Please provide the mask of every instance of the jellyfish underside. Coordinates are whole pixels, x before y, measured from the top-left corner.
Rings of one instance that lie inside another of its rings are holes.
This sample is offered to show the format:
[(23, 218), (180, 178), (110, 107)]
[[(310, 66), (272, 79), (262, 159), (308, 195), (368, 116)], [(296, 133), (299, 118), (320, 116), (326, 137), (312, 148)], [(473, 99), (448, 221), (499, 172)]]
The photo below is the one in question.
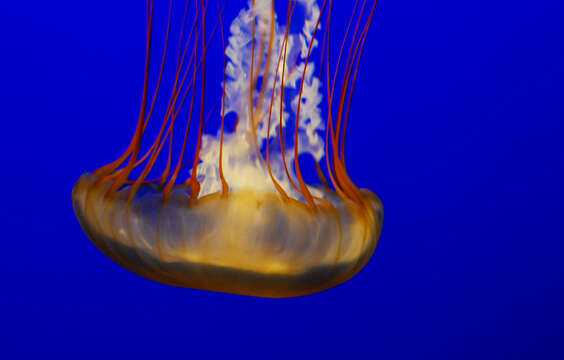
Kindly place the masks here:
[[(125, 268), (148, 279), (175, 286), (263, 297), (292, 297), (315, 293), (342, 283), (360, 271), (371, 257), (377, 245), (383, 222), (383, 207), (378, 197), (367, 189), (358, 189), (347, 175), (344, 159), (344, 145), (348, 115), (343, 110), (353, 97), (344, 86), (335, 121), (330, 115), (326, 128), (320, 118), (319, 80), (313, 74), (313, 64), (308, 65), (311, 50), (317, 45), (315, 36), (328, 1), (319, 9), (314, 0), (289, 0), (286, 20), (289, 25), (297, 3), (307, 7), (302, 35), (290, 35), (288, 28), (280, 28), (275, 20), (274, 0), (249, 0), (249, 10), (241, 12), (232, 25), (229, 47), (222, 49), (231, 60), (227, 67), (224, 58), (224, 74), (220, 130), (217, 135), (204, 135), (205, 76), (201, 75), (201, 105), (199, 129), (192, 170), (187, 180), (179, 181), (190, 127), (199, 70), (205, 75), (206, 39), (206, 4), (195, 1), (195, 19), (185, 47), (192, 42), (194, 56), (184, 65), (185, 57), (179, 49), (175, 80), (164, 121), (152, 147), (141, 157), (141, 143), (158, 94), (159, 84), (150, 107), (145, 86), (141, 113), (131, 145), (118, 160), (80, 178), (73, 190), (72, 197), (74, 210), (85, 233), (104, 254)], [(354, 83), (366, 34), (376, 3), (364, 14), (366, 2), (360, 8), (357, 0), (349, 24), (349, 30), (357, 12), (357, 24), (352, 36), (343, 84)], [(175, 169), (171, 161), (175, 121), (190, 90), (192, 97), (183, 146)], [(310, 153), (317, 163), (319, 175), (325, 186), (306, 185), (300, 170), (299, 156), (304, 153)], [(161, 177), (151, 181), (147, 179), (168, 140), (169, 148), (168, 162)], [(225, 112), (236, 113), (240, 123), (230, 135), (224, 132)], [(290, 106), (285, 102), (284, 91), (291, 88), (298, 90)], [(293, 115), (295, 119), (295, 135), (285, 135), (286, 127)], [(329, 111), (333, 105), (334, 84), (327, 87)], [(148, 1), (148, 26), (152, 26), (153, 0)], [(320, 167), (323, 157), (327, 166), (328, 182)], [(130, 174), (138, 167), (143, 170), (137, 179)], [(218, 0), (219, 23), (223, 39), (223, 24)], [(162, 77), (166, 55), (166, 46), (158, 82)], [(147, 59), (145, 81), (147, 85), (149, 63)], [(257, 85), (259, 75), (263, 78), (260, 91)], [(148, 53), (152, 32), (148, 31)], [(329, 75), (329, 56), (327, 50), (327, 71)], [(196, 61), (198, 51), (202, 52), (200, 61)], [(319, 135), (325, 131), (325, 142)], [(227, 70), (232, 78), (226, 79)]]
[(201, 198), (196, 206), (188, 206), (189, 194), (182, 188), (175, 190), (168, 201), (163, 202), (161, 193), (153, 185), (145, 185), (131, 202), (127, 200), (128, 187), (107, 199), (107, 185), (97, 183), (91, 175), (84, 175), (76, 185), (73, 194), (74, 207), (82, 227), (98, 248), (113, 260), (127, 269), (146, 278), (169, 285), (264, 297), (288, 297), (306, 295), (332, 287), (349, 279), (363, 267), (375, 250), (379, 234), (382, 207), (377, 197), (365, 189), (364, 209), (353, 203), (344, 203), (334, 195), (336, 207), (320, 206), (316, 212), (309, 210), (303, 203), (293, 200), (284, 203), (277, 194), (248, 191), (234, 192), (226, 199), (217, 193)]

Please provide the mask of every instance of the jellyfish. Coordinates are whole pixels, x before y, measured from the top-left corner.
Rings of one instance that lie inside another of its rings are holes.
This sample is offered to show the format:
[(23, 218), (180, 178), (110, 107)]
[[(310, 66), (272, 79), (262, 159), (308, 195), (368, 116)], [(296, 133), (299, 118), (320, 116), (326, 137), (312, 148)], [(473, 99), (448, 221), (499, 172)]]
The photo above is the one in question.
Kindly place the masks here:
[[(145, 69), (140, 113), (129, 146), (116, 160), (80, 177), (72, 192), (73, 207), (84, 232), (105, 255), (128, 270), (154, 281), (174, 286), (262, 297), (292, 297), (312, 294), (341, 284), (359, 272), (372, 256), (378, 243), (383, 223), (383, 204), (373, 192), (357, 187), (347, 172), (345, 154), (349, 112), (361, 57), (377, 1), (356, 0), (336, 58), (330, 57), (332, 0), (324, 0), (320, 7), (315, 0), (290, 0), (277, 11), (273, 0), (249, 0), (227, 29), (224, 23), (224, 4), (219, 0), (188, 0), (181, 8), (182, 20), (175, 26), (176, 7), (173, 0), (168, 4), (168, 22), (161, 38), (161, 53), (155, 57), (154, 0), (148, 0)], [(212, 71), (222, 79), (216, 100), (210, 98), (211, 85), (205, 80)], [(210, 56), (222, 65), (215, 69), (209, 68)], [(217, 118), (217, 129), (208, 129), (210, 118)], [(315, 174), (318, 183), (306, 180), (306, 174)], [(316, 50), (319, 54), (319, 68), (311, 55)], [(308, 156), (312, 165), (308, 169), (303, 165)], [(215, 44), (221, 52), (210, 53)], [(161, 115), (155, 110), (161, 102)]]

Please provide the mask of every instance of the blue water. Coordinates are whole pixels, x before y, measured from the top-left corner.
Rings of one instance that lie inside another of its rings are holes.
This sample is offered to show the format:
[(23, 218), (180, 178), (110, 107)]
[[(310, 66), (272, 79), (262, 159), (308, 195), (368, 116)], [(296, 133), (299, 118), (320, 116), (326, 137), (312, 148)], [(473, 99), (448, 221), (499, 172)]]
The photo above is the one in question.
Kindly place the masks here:
[[(130, 139), (138, 110), (142, 83), (145, 9), (143, 1), (31, 1), (3, 1), (0, 5), (0, 92), (3, 207), (0, 266), (3, 281), (0, 292), (0, 358), (143, 358), (346, 359), (564, 359), (564, 267), (564, 89), (563, 6), (561, 1), (383, 1), (379, 4), (364, 55), (352, 109), (346, 162), (352, 177), (360, 186), (370, 188), (382, 198), (386, 213), (380, 246), (366, 269), (347, 283), (319, 294), (295, 299), (271, 300), (168, 287), (128, 273), (97, 250), (82, 232), (71, 207), (71, 188), (80, 175), (116, 158)], [(243, 2), (229, 1), (225, 11), (226, 22), (234, 17)], [(342, 1), (335, 5), (337, 19), (345, 19), (351, 6)], [(221, 64), (221, 58), (211, 58), (209, 68)], [(219, 84), (218, 72), (209, 81)]]

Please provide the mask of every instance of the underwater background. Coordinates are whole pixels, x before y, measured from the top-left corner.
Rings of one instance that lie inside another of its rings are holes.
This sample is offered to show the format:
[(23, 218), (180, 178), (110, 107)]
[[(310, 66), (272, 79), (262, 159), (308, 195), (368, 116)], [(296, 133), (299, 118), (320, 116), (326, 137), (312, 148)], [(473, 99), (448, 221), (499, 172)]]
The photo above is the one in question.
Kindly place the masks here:
[[(0, 99), (3, 203), (0, 263), (0, 358), (194, 358), (291, 359), (295, 358), (376, 359), (564, 359), (564, 6), (558, 0), (465, 2), (380, 1), (369, 34), (352, 105), (347, 154), (348, 173), (360, 187), (369, 188), (381, 197), (385, 209), (384, 230), (374, 257), (358, 275), (340, 286), (311, 296), (287, 299), (264, 299), (173, 287), (155, 283), (126, 271), (97, 250), (82, 231), (71, 207), (71, 189), (81, 175), (115, 159), (126, 148), (136, 121), (142, 85), (146, 7), (144, 1), (31, 1), (1, 1), (0, 6)], [(232, 0), (226, 3), (225, 20), (229, 24), (246, 2)], [(335, 0), (334, 15), (345, 20), (350, 13), (350, 2)], [(208, 68), (221, 67), (221, 58), (210, 58)], [(331, 45), (333, 57), (338, 51), (337, 41)]]

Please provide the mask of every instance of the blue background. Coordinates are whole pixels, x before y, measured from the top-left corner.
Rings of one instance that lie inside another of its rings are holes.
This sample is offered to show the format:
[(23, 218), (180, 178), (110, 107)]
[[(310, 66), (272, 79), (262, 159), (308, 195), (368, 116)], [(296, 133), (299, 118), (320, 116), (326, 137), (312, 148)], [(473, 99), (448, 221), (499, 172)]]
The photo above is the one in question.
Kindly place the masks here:
[[(0, 358), (13, 359), (43, 354), (65, 358), (113, 357), (131, 358), (243, 358), (506, 359), (564, 359), (564, 102), (564, 6), (561, 1), (380, 1), (369, 37), (353, 106), (348, 163), (353, 180), (380, 195), (387, 211), (380, 245), (368, 266), (345, 284), (316, 295), (286, 300), (262, 299), (170, 287), (154, 283), (127, 272), (100, 253), (85, 236), (75, 218), (70, 200), (71, 188), (80, 175), (114, 159), (129, 140), (138, 110), (142, 78), (145, 10), (143, 1), (3, 1), (0, 5), (0, 108), (2, 120), (2, 205), (0, 319)], [(242, 5), (231, 0), (225, 13), (228, 23)], [(351, 6), (339, 1), (336, 8), (346, 15)]]

